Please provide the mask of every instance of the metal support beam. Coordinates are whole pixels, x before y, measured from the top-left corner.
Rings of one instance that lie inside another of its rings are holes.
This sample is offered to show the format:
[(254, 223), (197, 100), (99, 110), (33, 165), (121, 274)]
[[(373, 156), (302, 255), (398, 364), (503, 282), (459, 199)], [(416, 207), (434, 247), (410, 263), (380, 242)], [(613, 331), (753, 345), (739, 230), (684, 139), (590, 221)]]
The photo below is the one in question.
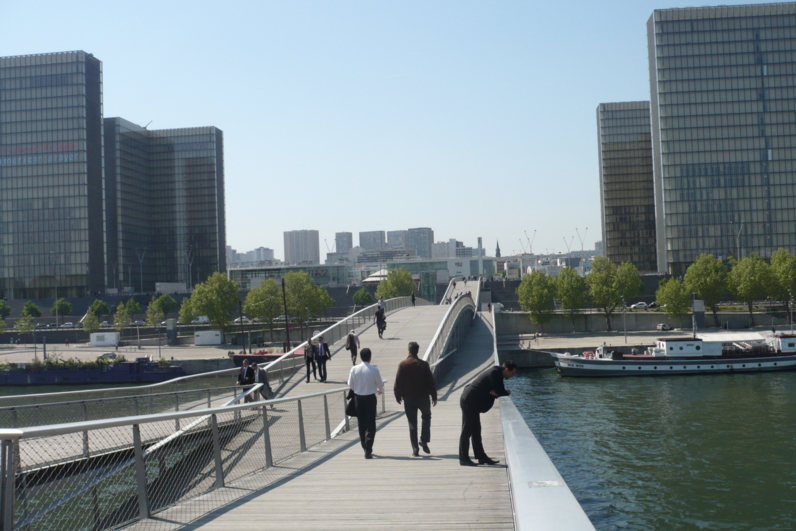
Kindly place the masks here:
[(306, 451), (306, 446), (305, 431), (303, 417), (302, 405), (301, 400), (297, 400), (298, 410), (299, 431), (300, 447), (300, 451), (302, 452)]
[(270, 436), (270, 431), (268, 415), (266, 406), (262, 406), (262, 411), (264, 435), (265, 452), (266, 468), (270, 468), (273, 467), (273, 460), (271, 443)]
[(325, 427), (326, 439), (327, 441), (331, 439), (331, 433), (329, 413), (327, 394), (323, 396), (324, 404)]
[(137, 423), (132, 426), (133, 431), (135, 462), (136, 479), (137, 485), (137, 494), (139, 506), (139, 519), (150, 518), (150, 511), (147, 492), (147, 483), (146, 464), (144, 460), (143, 449), (140, 433), (140, 428)]
[(213, 446), (215, 465), (215, 473), (216, 477), (215, 484), (215, 488), (221, 488), (225, 485), (224, 481), (223, 462), (222, 463), (220, 436), (217, 419), (217, 415), (213, 414), (211, 417), (211, 425), (213, 442)]

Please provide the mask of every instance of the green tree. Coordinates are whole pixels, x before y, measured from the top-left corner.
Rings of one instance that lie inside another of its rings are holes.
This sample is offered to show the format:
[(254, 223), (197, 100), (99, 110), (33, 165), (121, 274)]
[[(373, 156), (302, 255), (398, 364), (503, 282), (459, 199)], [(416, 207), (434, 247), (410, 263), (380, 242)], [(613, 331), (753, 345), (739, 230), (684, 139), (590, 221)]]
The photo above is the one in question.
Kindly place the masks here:
[(628, 262), (617, 266), (603, 256), (599, 256), (592, 262), (592, 270), (586, 278), (591, 300), (602, 310), (606, 318), (607, 330), (611, 332), (611, 315), (614, 311), (623, 301), (634, 297), (639, 294), (643, 286), (635, 266)]
[(290, 272), (285, 275), (285, 286), (289, 315), (294, 317), (301, 326), (305, 325), (313, 315), (319, 315), (334, 304), (326, 289), (315, 285), (311, 277), (304, 271)]
[(575, 318), (580, 314), (580, 310), (586, 306), (588, 302), (588, 286), (584, 278), (580, 276), (576, 270), (571, 268), (563, 268), (555, 280), (556, 294), (567, 317), (571, 322), (573, 326), (573, 331), (576, 331), (575, 322)]
[(104, 301), (97, 299), (94, 300), (89, 309), (92, 314), (97, 317), (104, 315), (110, 315), (111, 311), (107, 303)]
[(175, 311), (177, 307), (177, 302), (171, 295), (167, 294), (162, 294), (155, 302), (164, 316)]
[(9, 305), (4, 301), (6, 300), (0, 300), (0, 319), (4, 319), (8, 317), (11, 313), (11, 309)]
[(23, 314), (21, 318), (16, 321), (15, 327), (20, 335), (28, 333), (32, 333), (35, 329), (35, 324), (33, 320), (32, 316)]
[(375, 300), (373, 296), (365, 287), (361, 287), (353, 296), (353, 301), (356, 306), (368, 306), (375, 303)]
[(100, 326), (98, 318), (95, 314), (90, 311), (83, 320), (83, 330), (88, 333), (92, 333), (100, 331)]
[(720, 326), (717, 314), (719, 302), (723, 299), (727, 289), (727, 273), (722, 261), (711, 255), (702, 254), (687, 270), (684, 279), (685, 286), (688, 292), (696, 294), (712, 311), (714, 317), (715, 327)]
[(259, 286), (253, 289), (248, 293), (243, 306), (244, 311), (250, 318), (258, 318), (264, 322), (269, 328), (272, 344), (274, 341), (273, 333), (274, 323), (274, 319), (283, 313), (283, 303), (281, 289), (274, 279), (269, 278), (261, 282)]
[(50, 311), (50, 315), (61, 316), (67, 316), (72, 315), (72, 307), (70, 303), (63, 298), (59, 298), (53, 305)]
[(554, 314), (554, 300), (556, 292), (554, 281), (545, 272), (540, 270), (536, 270), (523, 278), (519, 286), (516, 291), (522, 309), (530, 313), (530, 318), (533, 323), (541, 325), (543, 331), (543, 324), (551, 320)]
[(665, 305), (664, 310), (667, 316), (680, 319), (689, 312), (691, 305), (691, 294), (682, 280), (676, 278), (662, 279), (656, 292), (656, 302), (661, 305)]
[(128, 313), (126, 309), (125, 305), (120, 304), (117, 306), (117, 310), (114, 316), (114, 329), (121, 334), (126, 328), (130, 326), (132, 319)]
[(389, 299), (397, 297), (408, 296), (418, 288), (412, 278), (411, 273), (402, 268), (389, 270), (386, 277), (382, 280), (378, 286), (375, 294), (377, 298)]
[(772, 290), (773, 278), (770, 266), (753, 252), (750, 256), (742, 259), (730, 272), (728, 276), (728, 284), (730, 291), (736, 299), (746, 303), (749, 311), (751, 326), (755, 325), (753, 314), (753, 304), (755, 300), (765, 299)]
[(22, 315), (28, 315), (34, 318), (38, 318), (43, 314), (37, 305), (31, 301), (27, 301), (24, 305), (22, 311)]
[(215, 272), (204, 282), (196, 285), (191, 300), (191, 306), (194, 313), (201, 316), (207, 316), (212, 327), (228, 332), (231, 330), (232, 324), (230, 317), (238, 306), (238, 285), (221, 272)]
[(193, 320), (197, 318), (196, 314), (194, 313), (193, 308), (190, 297), (184, 298), (181, 304), (179, 314), (179, 323), (185, 325), (190, 324)]
[(161, 308), (154, 296), (153, 296), (147, 308), (146, 313), (146, 322), (148, 326), (155, 327), (159, 326), (164, 317), (164, 313)]
[(772, 255), (771, 260), (772, 286), (770, 296), (782, 303), (788, 316), (789, 321), (791, 321), (791, 299), (796, 293), (796, 256), (781, 248)]
[(126, 311), (130, 316), (134, 316), (136, 314), (140, 314), (141, 310), (140, 306), (135, 300), (131, 298), (125, 303), (125, 307)]

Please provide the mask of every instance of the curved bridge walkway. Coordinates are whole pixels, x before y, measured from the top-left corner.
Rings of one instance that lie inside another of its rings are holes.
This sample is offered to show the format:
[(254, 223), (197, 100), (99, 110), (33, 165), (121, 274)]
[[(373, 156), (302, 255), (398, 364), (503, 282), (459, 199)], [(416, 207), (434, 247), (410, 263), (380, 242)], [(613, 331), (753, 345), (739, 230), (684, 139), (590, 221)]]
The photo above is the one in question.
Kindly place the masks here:
[[(288, 530), (417, 529), (435, 530), (476, 529), (483, 530), (514, 529), (511, 503), (498, 404), (482, 418), (485, 448), (491, 457), (501, 461), (499, 466), (460, 467), (458, 460), (458, 439), (461, 423), (461, 414), (458, 402), (463, 386), (492, 364), (492, 334), (486, 319), (476, 318), (464, 347), (455, 353), (455, 365), (438, 389), (439, 404), (432, 409), (431, 454), (412, 457), (403, 407), (396, 403), (391, 387), (398, 363), (406, 357), (408, 341), (418, 341), (423, 354), (449, 306), (442, 305), (400, 309), (388, 315), (388, 326), (383, 339), (379, 339), (374, 324), (358, 331), (362, 347), (372, 348), (374, 363), (388, 382), (385, 386), (386, 413), (379, 415), (373, 460), (365, 460), (356, 428), (312, 448), (287, 462), (198, 498), (158, 513), (155, 517), (132, 524), (131, 529), (229, 530), (282, 529)], [(352, 359), (341, 341), (331, 347), (335, 354), (328, 364), (328, 382), (320, 383), (311, 378), (307, 385), (303, 369), (281, 389), (280, 395), (295, 396), (346, 385)], [(199, 508), (204, 516), (195, 519)]]

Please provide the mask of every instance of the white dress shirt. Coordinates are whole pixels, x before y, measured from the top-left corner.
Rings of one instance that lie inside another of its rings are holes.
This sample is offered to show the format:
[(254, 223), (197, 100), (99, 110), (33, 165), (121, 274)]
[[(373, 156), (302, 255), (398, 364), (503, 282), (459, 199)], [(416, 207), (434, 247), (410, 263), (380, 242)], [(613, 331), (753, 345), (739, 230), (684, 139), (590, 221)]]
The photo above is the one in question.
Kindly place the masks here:
[(384, 390), (383, 381), (378, 368), (365, 361), (351, 368), (348, 380), (348, 384), (355, 394), (360, 395), (369, 395), (376, 394), (377, 391), (383, 393)]

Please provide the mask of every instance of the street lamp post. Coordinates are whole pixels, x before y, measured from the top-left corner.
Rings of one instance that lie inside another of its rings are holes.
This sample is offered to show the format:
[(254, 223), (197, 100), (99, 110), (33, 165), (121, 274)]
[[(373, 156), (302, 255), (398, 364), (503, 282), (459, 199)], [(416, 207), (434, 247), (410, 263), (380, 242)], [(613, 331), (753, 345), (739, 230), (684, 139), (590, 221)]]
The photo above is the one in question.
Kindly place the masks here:
[(241, 339), (243, 346), (243, 350), (245, 354), (246, 346), (246, 342), (244, 333), (243, 322), (242, 306), (242, 302), (239, 298), (239, 318), (241, 334)]
[(286, 292), (284, 276), (281, 280), (281, 284), (283, 293), (283, 300), (285, 319), (285, 330), (288, 349), (285, 352), (289, 351), (290, 344), (289, 327), (289, 317), (287, 304), (286, 297)]
[(623, 317), (623, 321), (624, 335), (625, 344), (627, 344), (627, 338), (626, 317), (626, 307), (624, 291), (623, 289), (622, 299), (623, 309), (622, 313)]
[(791, 334), (793, 334), (793, 298), (792, 291), (789, 287), (788, 291), (789, 291), (790, 306), (789, 304), (790, 322)]
[(139, 249), (136, 249), (136, 254), (139, 260), (139, 289), (143, 294), (143, 280), (142, 282), (143, 265), (142, 267), (144, 257), (145, 257), (146, 250), (144, 247), (143, 252), (139, 253)]

